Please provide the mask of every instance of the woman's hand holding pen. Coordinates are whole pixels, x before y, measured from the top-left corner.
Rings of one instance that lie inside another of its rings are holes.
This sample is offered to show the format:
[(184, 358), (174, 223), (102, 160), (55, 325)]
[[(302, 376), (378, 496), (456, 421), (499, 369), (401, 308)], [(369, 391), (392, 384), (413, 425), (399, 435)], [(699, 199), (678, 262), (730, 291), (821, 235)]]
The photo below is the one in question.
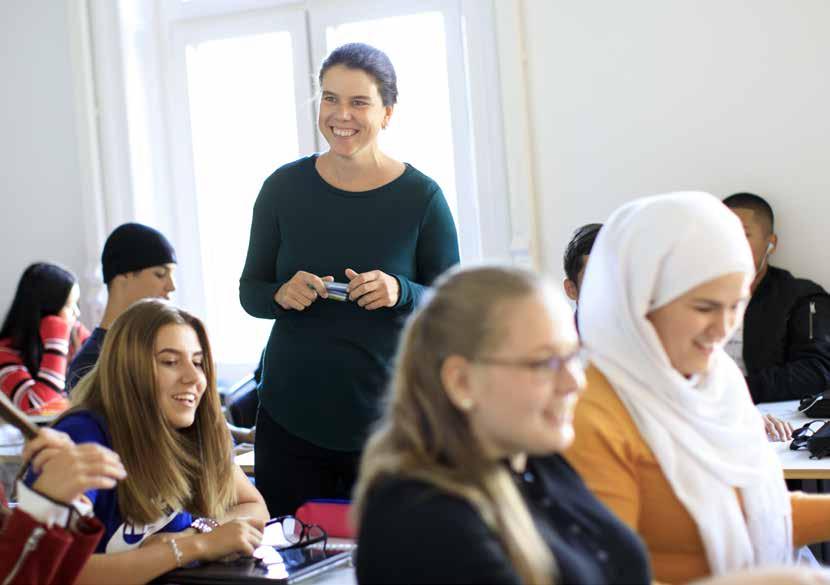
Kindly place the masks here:
[(311, 273), (303, 271), (299, 271), (275, 293), (274, 300), (284, 309), (302, 311), (308, 307), (320, 297), (324, 298), (328, 296), (324, 283), (334, 281), (333, 276), (319, 277)]
[(368, 310), (373, 310), (385, 307), (392, 307), (397, 304), (400, 293), (400, 286), (397, 279), (379, 270), (368, 271), (360, 274), (349, 268), (344, 272), (349, 280), (348, 288), (350, 301), (356, 301), (358, 305)]

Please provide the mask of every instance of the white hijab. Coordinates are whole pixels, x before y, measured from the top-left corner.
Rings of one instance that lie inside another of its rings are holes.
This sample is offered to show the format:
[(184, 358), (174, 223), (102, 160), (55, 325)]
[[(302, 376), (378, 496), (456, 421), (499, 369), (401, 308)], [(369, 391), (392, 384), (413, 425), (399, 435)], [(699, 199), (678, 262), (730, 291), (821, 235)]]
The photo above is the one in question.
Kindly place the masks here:
[[(709, 372), (689, 380), (673, 368), (647, 315), (699, 285), (726, 274), (737, 272), (755, 273), (753, 259), (740, 222), (719, 200), (709, 194), (689, 192), (642, 198), (620, 207), (602, 228), (590, 255), (579, 302), (580, 333), (593, 362), (612, 384), (659, 463), (675, 494), (695, 521), (701, 535), (711, 570), (716, 574), (746, 567), (792, 561), (791, 506), (780, 463), (768, 442), (760, 413), (753, 405), (742, 373), (721, 347), (714, 351)], [(742, 492), (745, 518), (734, 492), (736, 488)]]

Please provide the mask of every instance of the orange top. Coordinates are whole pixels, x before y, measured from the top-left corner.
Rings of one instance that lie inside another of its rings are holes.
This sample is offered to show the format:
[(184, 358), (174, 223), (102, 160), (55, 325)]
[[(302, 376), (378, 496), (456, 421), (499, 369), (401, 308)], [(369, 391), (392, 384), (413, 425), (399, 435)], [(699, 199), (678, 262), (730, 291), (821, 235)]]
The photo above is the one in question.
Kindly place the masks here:
[[(658, 581), (671, 583), (688, 581), (710, 575), (710, 570), (701, 538), (693, 519), (675, 495), (652, 451), (642, 437), (627, 410), (606, 378), (592, 366), (587, 372), (587, 388), (576, 409), (574, 424), (577, 439), (564, 455), (580, 474), (592, 492), (643, 539), (649, 552), (654, 578)], [(793, 492), (791, 496), (795, 547), (830, 539), (830, 496)]]

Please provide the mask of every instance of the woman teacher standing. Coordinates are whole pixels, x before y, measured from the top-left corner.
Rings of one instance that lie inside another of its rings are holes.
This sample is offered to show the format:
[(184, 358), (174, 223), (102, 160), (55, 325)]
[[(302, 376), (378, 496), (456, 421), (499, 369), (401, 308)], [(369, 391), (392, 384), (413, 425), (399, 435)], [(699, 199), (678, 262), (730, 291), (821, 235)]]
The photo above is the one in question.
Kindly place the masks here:
[[(385, 53), (364, 44), (347, 44), (333, 51), (322, 65), (319, 76), (321, 91), (318, 125), (330, 148), (325, 154), (309, 156), (281, 167), (265, 181), (254, 208), (248, 255), (240, 282), (240, 301), (249, 315), (275, 320), (264, 357), (264, 367), (259, 389), (261, 403), (257, 424), (255, 465), (257, 482), (272, 515), (291, 513), (304, 501), (313, 498), (349, 497), (356, 475), (359, 456), (371, 423), (380, 415), (379, 406), (403, 322), (435, 277), (460, 260), (453, 219), (439, 185), (410, 165), (393, 159), (382, 152), (376, 140), (391, 118), (398, 93), (394, 68)], [(348, 284), (348, 303), (329, 298), (324, 283), (333, 281)]]

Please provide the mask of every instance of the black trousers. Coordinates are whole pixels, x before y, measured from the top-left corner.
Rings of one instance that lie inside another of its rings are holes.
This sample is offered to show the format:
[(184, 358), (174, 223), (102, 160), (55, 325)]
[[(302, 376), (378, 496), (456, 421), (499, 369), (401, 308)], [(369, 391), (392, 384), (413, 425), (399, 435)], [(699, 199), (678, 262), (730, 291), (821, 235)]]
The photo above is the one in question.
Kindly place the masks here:
[(360, 452), (336, 451), (323, 448), (302, 439), (290, 433), (270, 417), (261, 405), (258, 411), (255, 441), (255, 474), (256, 486), (265, 499), (271, 517), (293, 514), (300, 505), (311, 499), (351, 499), (351, 492), (356, 480), (360, 456)]

